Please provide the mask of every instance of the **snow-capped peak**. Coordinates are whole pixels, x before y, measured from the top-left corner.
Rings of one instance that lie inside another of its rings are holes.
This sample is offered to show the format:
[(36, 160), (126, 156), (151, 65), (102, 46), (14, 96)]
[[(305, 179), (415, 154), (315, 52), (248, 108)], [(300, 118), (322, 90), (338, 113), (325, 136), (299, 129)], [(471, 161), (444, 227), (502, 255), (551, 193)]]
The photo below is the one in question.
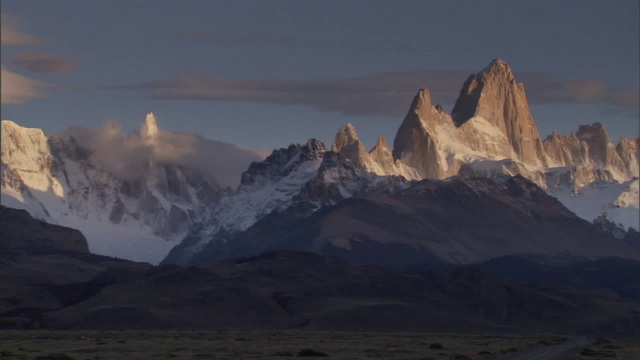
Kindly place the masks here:
[[(192, 217), (206, 210), (221, 196), (223, 191), (216, 183), (197, 168), (164, 164), (151, 165), (140, 172), (140, 177), (124, 178), (113, 172), (92, 162), (92, 158), (98, 150), (109, 152), (112, 148), (88, 149), (82, 147), (72, 134), (47, 136), (39, 129), (24, 128), (10, 121), (2, 121), (2, 202), (5, 206), (25, 209), (34, 217), (48, 222), (78, 229), (85, 235), (92, 253), (154, 263), (158, 263), (178, 241), (183, 238), (191, 224)], [(143, 126), (147, 135), (157, 134), (157, 124), (151, 114)]]

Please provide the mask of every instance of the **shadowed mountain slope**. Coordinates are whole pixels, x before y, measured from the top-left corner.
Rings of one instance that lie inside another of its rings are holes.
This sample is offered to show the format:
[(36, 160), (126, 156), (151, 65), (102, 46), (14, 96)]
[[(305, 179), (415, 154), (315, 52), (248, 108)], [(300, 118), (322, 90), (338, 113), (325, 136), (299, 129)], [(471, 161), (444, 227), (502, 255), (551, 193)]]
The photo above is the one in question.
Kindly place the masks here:
[(589, 259), (616, 256), (639, 260), (640, 253), (636, 250), (590, 223), (579, 218), (534, 184), (519, 176), (502, 181), (480, 178), (452, 178), (445, 181), (425, 180), (395, 194), (375, 192), (345, 200), (334, 206), (326, 207), (305, 218), (295, 217), (301, 210), (297, 207), (267, 216), (248, 229), (225, 241), (211, 242), (193, 258), (195, 264), (203, 264), (215, 260), (251, 256), (267, 251), (289, 250), (308, 251), (340, 257), (352, 261), (391, 267), (404, 268), (421, 265), (469, 264), (503, 256), (533, 254), (547, 256)]
[[(0, 328), (106, 329), (312, 329), (354, 331), (411, 331), (519, 333), (548, 332), (619, 335), (640, 335), (640, 304), (606, 293), (586, 293), (570, 289), (541, 286), (510, 285), (481, 270), (470, 268), (441, 272), (403, 272), (363, 265), (355, 265), (342, 260), (310, 253), (289, 252), (267, 253), (256, 257), (217, 263), (198, 268), (159, 267), (80, 252), (51, 248), (47, 251), (23, 252), (12, 251), (0, 243)], [(43, 233), (24, 231), (20, 238), (29, 243), (31, 234), (41, 237)], [(58, 236), (56, 228), (50, 232)]]

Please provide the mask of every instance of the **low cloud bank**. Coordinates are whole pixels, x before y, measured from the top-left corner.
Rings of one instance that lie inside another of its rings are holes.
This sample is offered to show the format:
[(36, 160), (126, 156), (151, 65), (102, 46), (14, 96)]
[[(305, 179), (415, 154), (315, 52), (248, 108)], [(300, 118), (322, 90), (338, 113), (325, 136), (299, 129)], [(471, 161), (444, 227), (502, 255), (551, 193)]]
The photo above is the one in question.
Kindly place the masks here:
[(242, 172), (246, 171), (251, 162), (264, 159), (254, 151), (239, 148), (234, 145), (219, 141), (209, 140), (192, 134), (176, 133), (161, 129), (152, 137), (140, 132), (127, 133), (123, 131), (122, 124), (115, 120), (110, 120), (96, 130), (84, 127), (70, 127), (62, 135), (72, 136), (80, 146), (91, 151), (90, 161), (94, 165), (102, 168), (125, 180), (135, 180), (143, 177), (150, 162), (187, 167), (202, 171), (222, 186), (235, 188), (239, 183)]

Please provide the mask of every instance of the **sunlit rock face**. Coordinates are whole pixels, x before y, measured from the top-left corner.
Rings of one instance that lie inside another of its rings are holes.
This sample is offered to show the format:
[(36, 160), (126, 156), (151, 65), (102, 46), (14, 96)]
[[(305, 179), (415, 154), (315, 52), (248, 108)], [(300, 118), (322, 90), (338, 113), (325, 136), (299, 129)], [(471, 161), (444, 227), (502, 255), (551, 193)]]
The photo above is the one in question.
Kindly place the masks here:
[(446, 123), (447, 119), (434, 112), (431, 100), (430, 92), (426, 89), (421, 89), (415, 97), (409, 111), (405, 117), (396, 135), (394, 142), (393, 156), (406, 166), (415, 169), (420, 178), (442, 178), (445, 173), (445, 167), (443, 155), (440, 150), (440, 139), (438, 139), (438, 125)]
[(370, 157), (373, 163), (377, 165), (378, 167), (375, 172), (377, 174), (399, 174), (400, 170), (396, 170), (398, 165), (394, 163), (393, 156), (392, 152), (388, 145), (386, 140), (383, 136), (379, 136), (375, 145), (370, 152)]
[[(487, 177), (522, 175), (560, 199), (571, 209), (591, 221), (593, 211), (583, 212), (577, 205), (618, 213), (600, 197), (582, 194), (582, 189), (592, 184), (610, 184), (611, 189), (618, 189), (617, 184), (623, 184), (639, 176), (639, 139), (621, 139), (615, 144), (611, 142), (604, 126), (599, 123), (580, 126), (574, 134), (566, 135), (552, 134), (542, 141), (528, 105), (523, 84), (517, 82), (514, 73), (505, 61), (497, 59), (479, 73), (470, 75), (461, 90), (451, 115), (434, 105), (429, 90), (425, 88), (419, 90), (397, 132), (392, 149), (388, 149), (383, 139), (367, 154), (353, 126), (349, 125), (339, 131), (334, 142), (334, 150), (361, 165), (369, 172), (379, 175), (399, 175), (409, 179), (443, 179), (457, 175), (468, 177), (480, 176)], [(638, 220), (629, 221), (633, 216), (617, 216), (625, 227), (638, 228)], [(622, 208), (631, 213), (637, 210), (637, 206), (628, 202)], [(589, 202), (568, 200), (585, 196), (591, 198)]]
[[(441, 107), (433, 105), (430, 93), (427, 89), (421, 89), (416, 95), (394, 139), (393, 157), (396, 161), (395, 173), (404, 176), (414, 174), (418, 178), (431, 178), (440, 179), (458, 174), (463, 167), (468, 174), (481, 172), (478, 166), (467, 166), (478, 161), (501, 161), (502, 165), (491, 166), (502, 173), (513, 175), (522, 172), (518, 168), (532, 174), (531, 179), (544, 186), (539, 169), (544, 168), (547, 163), (544, 147), (529, 109), (523, 85), (517, 82), (507, 63), (501, 60), (494, 60), (488, 67), (476, 74), (472, 74), (464, 84), (451, 116), (443, 111)], [(503, 166), (507, 159), (513, 164), (509, 169)], [(486, 171), (489, 167), (483, 166), (482, 171)], [(398, 169), (405, 169), (401, 173)]]
[[(47, 222), (79, 229), (87, 238), (92, 253), (154, 263), (158, 263), (186, 234), (194, 218), (217, 202), (224, 192), (218, 184), (197, 169), (154, 161), (152, 156), (142, 162), (135, 175), (122, 178), (91, 161), (92, 152), (80, 146), (74, 137), (67, 135), (47, 136), (39, 129), (24, 128), (10, 121), (3, 120), (2, 125), (2, 203), (6, 206), (25, 209), (34, 216)], [(159, 132), (154, 117), (150, 114), (140, 130), (141, 139), (150, 143)]]
[(65, 196), (63, 187), (53, 174), (57, 171), (57, 163), (50, 151), (48, 139), (40, 129), (22, 128), (10, 121), (2, 121), (1, 153), (3, 176), (3, 187), (5, 183), (18, 187), (21, 179), (25, 186), (40, 192), (50, 192), (55, 196), (61, 197)]
[(567, 136), (562, 136), (554, 133), (544, 140), (544, 144), (550, 163), (555, 166), (580, 166), (592, 169), (596, 169), (610, 172), (613, 179), (617, 181), (625, 181), (639, 175), (639, 154), (638, 139), (622, 138), (615, 146), (610, 140), (606, 128), (600, 123), (595, 123), (591, 125), (581, 125), (577, 131)]
[(511, 69), (507, 63), (500, 59), (496, 59), (486, 68), (478, 74), (469, 76), (460, 93), (452, 112), (454, 120), (458, 126), (479, 117), (484, 119), (499, 129), (507, 138), (517, 160), (529, 164), (541, 166), (545, 165), (544, 149), (535, 123), (529, 109), (523, 84), (517, 82)]
[(359, 137), (355, 128), (352, 124), (347, 124), (346, 126), (340, 129), (336, 136), (331, 150), (337, 153), (341, 153), (344, 157), (357, 163), (363, 166), (371, 162), (369, 154), (364, 145), (360, 141)]

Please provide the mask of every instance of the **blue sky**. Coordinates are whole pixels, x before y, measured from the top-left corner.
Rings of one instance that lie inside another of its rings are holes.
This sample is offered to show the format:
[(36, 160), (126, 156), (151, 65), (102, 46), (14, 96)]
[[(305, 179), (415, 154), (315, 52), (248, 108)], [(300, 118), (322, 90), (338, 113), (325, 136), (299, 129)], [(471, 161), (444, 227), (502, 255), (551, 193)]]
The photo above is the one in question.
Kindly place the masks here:
[(339, 127), (351, 121), (369, 148), (381, 134), (391, 142), (416, 91), (421, 87), (430, 88), (434, 101), (449, 111), (467, 75), (480, 71), (494, 58), (502, 58), (510, 64), (518, 80), (524, 82), (532, 111), (543, 137), (555, 129), (563, 135), (577, 129), (578, 125), (600, 121), (608, 127), (612, 139), (639, 135), (639, 4), (638, 0), (600, 1), (375, 1), (266, 1), (132, 0), (94, 1), (66, 0), (2, 0), (2, 118), (54, 133), (74, 124), (95, 127), (112, 118), (120, 121), (128, 132), (137, 128), (148, 112), (155, 112), (161, 127), (174, 131), (191, 132), (247, 148), (270, 149), (315, 137), (330, 144)]

